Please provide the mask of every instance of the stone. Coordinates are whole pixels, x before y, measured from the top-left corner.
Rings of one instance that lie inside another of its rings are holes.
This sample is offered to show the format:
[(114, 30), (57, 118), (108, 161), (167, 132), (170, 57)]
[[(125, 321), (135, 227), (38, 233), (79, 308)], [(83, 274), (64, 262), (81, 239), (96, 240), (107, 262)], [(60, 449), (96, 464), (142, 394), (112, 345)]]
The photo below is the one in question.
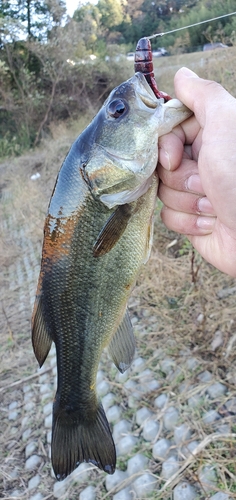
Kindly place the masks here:
[(181, 450), (185, 458), (188, 458), (193, 452), (200, 443), (199, 441), (195, 440), (192, 441), (184, 446), (183, 446)]
[(132, 427), (130, 422), (124, 419), (123, 419), (118, 422), (118, 423), (114, 425), (113, 432), (113, 437), (115, 444), (128, 433), (130, 432)]
[(29, 385), (24, 385), (23, 388), (23, 392), (25, 393), (31, 390), (31, 386)]
[(133, 498), (133, 496), (131, 492), (132, 488), (131, 487), (127, 487), (121, 490), (113, 496), (113, 500), (132, 500)]
[(226, 493), (222, 492), (218, 492), (209, 498), (211, 499), (209, 500), (230, 500), (231, 497)]
[(29, 416), (27, 415), (23, 417), (21, 423), (22, 428), (27, 426), (29, 422)]
[(31, 499), (29, 500), (43, 500), (44, 497), (43, 496), (41, 493), (37, 493), (29, 498)]
[(129, 392), (133, 392), (137, 387), (138, 385), (134, 380), (130, 379), (128, 379), (124, 384), (124, 386), (125, 390)]
[(94, 486), (90, 485), (84, 489), (80, 494), (79, 496), (79, 500), (96, 500), (96, 488)]
[(216, 410), (212, 409), (214, 410), (210, 410), (205, 413), (204, 414), (202, 418), (203, 423), (206, 424), (210, 424), (217, 420), (221, 418), (219, 413)]
[(24, 411), (29, 413), (30, 412), (35, 408), (35, 403), (33, 401), (29, 401), (28, 403), (24, 405)]
[(9, 477), (10, 475), (11, 479), (15, 480), (16, 479), (19, 477), (19, 471), (16, 467), (15, 469), (9, 472)]
[(197, 498), (198, 498), (198, 493), (196, 489), (188, 483), (186, 482), (180, 482), (174, 489), (173, 496), (173, 500), (193, 500)]
[(229, 434), (231, 432), (231, 428), (230, 424), (223, 424), (218, 427), (217, 426), (216, 432), (220, 434)]
[(39, 383), (42, 384), (48, 380), (48, 373), (43, 373), (43, 374), (39, 376)]
[(112, 475), (107, 475), (105, 481), (105, 483), (107, 491), (109, 491), (116, 487), (118, 485), (119, 485), (128, 477), (127, 472), (122, 471), (118, 469), (116, 469), (115, 473)]
[(143, 407), (139, 409), (138, 409), (136, 413), (136, 422), (139, 426), (143, 425), (146, 420), (149, 419), (154, 416), (153, 412), (151, 412), (147, 407)]
[(37, 446), (36, 442), (34, 441), (29, 442), (26, 446), (25, 450), (25, 454), (26, 458), (27, 458), (32, 455), (35, 450)]
[(35, 489), (39, 484), (41, 479), (39, 475), (38, 474), (34, 476), (28, 481), (28, 490)]
[(9, 407), (9, 411), (16, 410), (14, 409), (18, 408), (18, 402), (16, 401), (14, 401), (10, 403), (8, 409)]
[(9, 410), (8, 419), (11, 421), (13, 421), (17, 419), (18, 415), (18, 411), (14, 410), (10, 411)]
[(49, 416), (47, 415), (51, 414), (52, 410), (52, 403), (50, 402), (46, 404), (43, 408), (43, 412), (45, 416)]
[(88, 481), (89, 477), (89, 473), (91, 469), (91, 466), (87, 463), (83, 462), (71, 473), (70, 478), (72, 478), (72, 480), (77, 482), (78, 483), (84, 483)]
[(161, 371), (165, 373), (165, 375), (167, 375), (171, 372), (173, 371), (176, 366), (175, 360), (171, 358), (165, 358), (164, 360), (160, 361), (160, 367)]
[(236, 397), (234, 397), (230, 399), (225, 403), (225, 406), (228, 408), (226, 409), (232, 413), (236, 414)]
[(188, 405), (193, 408), (200, 406), (202, 402), (202, 398), (203, 399), (201, 395), (200, 394), (196, 394), (194, 395), (189, 398), (188, 399)]
[(167, 457), (169, 450), (171, 446), (171, 441), (165, 438), (161, 438), (163, 439), (160, 439), (155, 443), (153, 447), (152, 452), (154, 459), (158, 459), (156, 460), (162, 459)]
[(140, 453), (138, 453), (128, 460), (127, 465), (127, 473), (129, 477), (137, 473), (138, 472), (143, 471), (147, 466), (149, 461), (147, 457), (144, 455)]
[(40, 387), (40, 393), (43, 394), (47, 394), (45, 393), (50, 394), (51, 392), (51, 385), (49, 384), (42, 384)]
[(145, 388), (146, 392), (151, 392), (156, 390), (160, 388), (160, 384), (157, 380), (153, 379), (148, 381), (147, 381), (145, 385)]
[(179, 411), (174, 407), (172, 406), (168, 408), (167, 409), (163, 416), (163, 422), (166, 430), (173, 430), (175, 427), (178, 421), (179, 415)]
[(52, 431), (51, 430), (47, 432), (47, 443), (50, 444), (51, 444), (52, 436)]
[(137, 357), (132, 363), (130, 368), (133, 373), (138, 373), (143, 372), (144, 368), (145, 370), (146, 360), (141, 357)]
[(41, 462), (41, 457), (37, 455), (32, 455), (26, 460), (25, 465), (26, 470), (31, 470), (36, 469)]
[(123, 373), (118, 372), (116, 376), (116, 380), (123, 385), (127, 380), (129, 377), (130, 370), (128, 369)]
[(177, 472), (180, 466), (179, 467), (178, 459), (174, 456), (170, 456), (168, 459), (163, 462), (162, 466), (161, 477), (165, 478), (163, 479), (168, 479), (174, 474)]
[(22, 438), (23, 442), (28, 441), (28, 440), (30, 436), (32, 431), (31, 428), (29, 428), (25, 430), (22, 434)]
[(157, 481), (154, 476), (149, 473), (145, 473), (136, 479), (133, 483), (133, 487), (139, 499), (140, 498), (146, 498), (152, 493), (156, 490), (157, 482)]
[(115, 398), (114, 394), (110, 393), (106, 394), (102, 399), (102, 404), (105, 412), (107, 412), (108, 408), (112, 406), (114, 402)]
[(161, 394), (161, 395), (157, 397), (154, 401), (154, 406), (155, 406), (160, 409), (162, 409), (168, 401), (168, 397), (167, 394)]
[(211, 343), (211, 347), (212, 351), (214, 351), (220, 347), (224, 342), (224, 340), (223, 333), (219, 330), (217, 330), (214, 335), (213, 339)]
[(29, 391), (25, 393), (24, 396), (24, 403), (28, 403), (28, 402), (32, 401), (33, 397), (34, 397), (34, 393), (31, 391)]
[(198, 380), (203, 383), (207, 383), (211, 381), (212, 379), (212, 375), (208, 370), (204, 370), (206, 371), (200, 373), (197, 377)]
[(45, 428), (51, 428), (52, 426), (52, 414), (49, 415), (45, 418), (44, 423)]
[(219, 398), (220, 397), (224, 395), (227, 391), (227, 387), (223, 384), (220, 382), (216, 382), (208, 387), (207, 389), (207, 393), (208, 393), (210, 398), (213, 399)]
[(17, 489), (13, 491), (10, 495), (10, 497), (20, 497), (22, 495), (22, 491), (21, 491)]
[(54, 483), (53, 490), (53, 494), (55, 498), (59, 498), (59, 499), (64, 495), (65, 495), (67, 489), (68, 483), (68, 482), (67, 478), (62, 481), (58, 482), (58, 481)]
[(158, 422), (153, 420), (146, 420), (146, 421), (143, 426), (143, 430), (142, 434), (144, 439), (147, 441), (152, 441), (156, 438), (160, 428), (160, 426)]
[(121, 416), (122, 410), (120, 406), (116, 405), (114, 405), (109, 408), (106, 413), (107, 419), (109, 423), (116, 423), (119, 419)]
[(131, 435), (127, 435), (127, 436), (121, 439), (120, 440), (117, 445), (116, 449), (117, 453), (117, 456), (121, 456), (126, 455), (132, 452), (135, 447), (139, 441), (137, 437)]
[(96, 379), (96, 383), (98, 384), (103, 381), (105, 377), (105, 373), (101, 370), (98, 370)]
[(199, 468), (198, 475), (199, 481), (202, 486), (206, 492), (208, 492), (212, 490), (212, 488), (216, 486), (217, 482), (217, 478), (216, 473), (213, 466), (204, 466)]
[(199, 365), (199, 361), (195, 358), (193, 357), (189, 357), (186, 361), (186, 366), (188, 370), (192, 370), (196, 369)]
[(190, 439), (192, 433), (190, 427), (185, 423), (181, 425), (174, 428), (174, 440), (177, 445), (178, 445)]
[(99, 397), (103, 397), (104, 396), (108, 393), (110, 388), (110, 384), (105, 380), (104, 380), (97, 384), (97, 393)]

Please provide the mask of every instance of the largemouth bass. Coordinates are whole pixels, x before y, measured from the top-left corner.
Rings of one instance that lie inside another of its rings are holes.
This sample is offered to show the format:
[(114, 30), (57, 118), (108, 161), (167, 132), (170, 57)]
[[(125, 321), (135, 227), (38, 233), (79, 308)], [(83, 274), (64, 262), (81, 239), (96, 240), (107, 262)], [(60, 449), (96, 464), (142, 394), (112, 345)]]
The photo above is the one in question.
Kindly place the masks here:
[(83, 461), (90, 462), (111, 475), (115, 470), (116, 454), (111, 432), (103, 408), (96, 395), (96, 376), (102, 351), (106, 345), (117, 368), (123, 372), (129, 367), (134, 354), (135, 342), (127, 310), (127, 301), (141, 266), (149, 257), (152, 238), (152, 220), (157, 194), (158, 181), (155, 171), (158, 158), (157, 137), (168, 132), (192, 113), (175, 98), (165, 104), (157, 99), (141, 73), (136, 73), (133, 77), (113, 90), (101, 109), (91, 123), (81, 134), (72, 146), (60, 170), (49, 206), (45, 224), (41, 268), (32, 321), (32, 341), (35, 354), (40, 366), (45, 362), (53, 340), (56, 344), (58, 383), (53, 409), (52, 444), (52, 465), (57, 479), (62, 480)]

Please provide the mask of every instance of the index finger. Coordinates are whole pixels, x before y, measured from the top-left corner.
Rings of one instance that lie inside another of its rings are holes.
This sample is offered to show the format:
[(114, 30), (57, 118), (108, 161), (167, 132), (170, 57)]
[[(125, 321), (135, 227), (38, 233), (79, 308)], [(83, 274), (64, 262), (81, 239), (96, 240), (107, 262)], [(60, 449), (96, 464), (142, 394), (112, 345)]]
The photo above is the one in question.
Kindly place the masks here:
[(184, 151), (184, 147), (186, 144), (191, 145), (199, 133), (200, 127), (195, 117), (191, 116), (190, 118), (186, 120), (180, 125), (174, 128), (172, 132), (161, 137), (158, 142), (159, 152), (159, 161), (164, 168), (172, 171), (176, 169), (180, 165), (183, 155)]

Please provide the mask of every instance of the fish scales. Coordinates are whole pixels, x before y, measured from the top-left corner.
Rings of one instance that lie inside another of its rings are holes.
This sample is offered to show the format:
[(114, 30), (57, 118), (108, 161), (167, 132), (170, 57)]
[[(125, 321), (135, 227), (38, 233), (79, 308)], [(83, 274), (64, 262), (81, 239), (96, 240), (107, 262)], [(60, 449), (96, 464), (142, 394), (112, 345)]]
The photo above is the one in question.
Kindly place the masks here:
[[(155, 114), (159, 104), (142, 75), (137, 74), (112, 92), (103, 107), (93, 121), (74, 143), (61, 168), (51, 199), (45, 224), (41, 267), (32, 322), (32, 340), (35, 354), (41, 367), (44, 362), (54, 340), (56, 346), (58, 382), (53, 409), (52, 452), (52, 464), (57, 479), (62, 480), (84, 461), (90, 462), (109, 473), (115, 472), (116, 455), (114, 443), (104, 410), (96, 394), (96, 374), (103, 349), (107, 345), (114, 362), (122, 373), (131, 363), (134, 352), (134, 341), (132, 327), (126, 310), (127, 301), (142, 264), (147, 260), (150, 252), (153, 214), (157, 193), (158, 181), (155, 171), (157, 159), (157, 141), (160, 130), (164, 133), (191, 114), (187, 108), (172, 104), (172, 108), (176, 111), (168, 126), (163, 128), (163, 109), (159, 110), (160, 117), (159, 122)], [(166, 110), (166, 123), (170, 119)]]

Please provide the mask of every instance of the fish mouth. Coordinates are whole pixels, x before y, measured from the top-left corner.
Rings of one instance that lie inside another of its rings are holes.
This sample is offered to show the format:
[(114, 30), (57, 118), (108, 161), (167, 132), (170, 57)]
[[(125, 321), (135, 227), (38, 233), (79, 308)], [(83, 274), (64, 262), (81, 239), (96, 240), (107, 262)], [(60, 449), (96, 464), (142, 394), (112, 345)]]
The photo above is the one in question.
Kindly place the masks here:
[(159, 103), (165, 100), (159, 99), (158, 100), (143, 74), (139, 72), (138, 72), (133, 76), (134, 82), (135, 91), (142, 102), (147, 108), (152, 109), (152, 110), (157, 108)]

